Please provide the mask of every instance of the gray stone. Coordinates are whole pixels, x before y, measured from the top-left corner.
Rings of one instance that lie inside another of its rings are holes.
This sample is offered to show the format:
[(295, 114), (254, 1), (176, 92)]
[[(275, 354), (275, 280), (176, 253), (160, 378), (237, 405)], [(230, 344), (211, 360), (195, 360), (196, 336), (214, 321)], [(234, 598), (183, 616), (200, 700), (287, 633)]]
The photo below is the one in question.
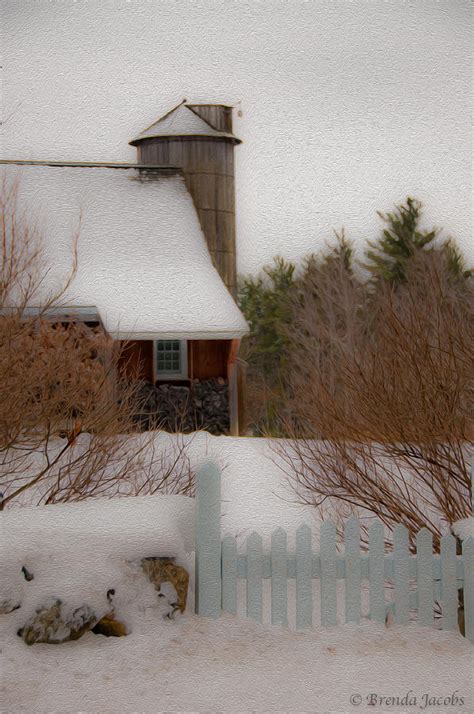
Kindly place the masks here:
[(0, 614), (7, 614), (11, 612), (20, 608), (21, 604), (18, 600), (6, 599), (0, 602)]
[(66, 615), (64, 606), (61, 600), (53, 597), (50, 601), (38, 607), (36, 612), (24, 626), (18, 630), (18, 635), (29, 645), (36, 643), (58, 644), (78, 639), (86, 632), (90, 630), (95, 626), (99, 619), (90, 607), (86, 604), (74, 610), (70, 615)]

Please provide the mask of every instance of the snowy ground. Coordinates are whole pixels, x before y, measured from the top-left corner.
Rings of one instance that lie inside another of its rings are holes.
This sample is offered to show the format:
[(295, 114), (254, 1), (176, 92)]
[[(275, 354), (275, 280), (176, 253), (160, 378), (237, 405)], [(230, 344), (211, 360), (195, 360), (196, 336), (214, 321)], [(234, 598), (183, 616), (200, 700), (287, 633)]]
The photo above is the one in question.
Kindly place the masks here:
[[(18, 578), (2, 578), (22, 602), (22, 608), (0, 616), (0, 712), (230, 712), (245, 711), (338, 713), (360, 711), (370, 707), (370, 712), (470, 712), (474, 710), (472, 676), (474, 664), (473, 646), (458, 634), (415, 626), (385, 628), (370, 622), (294, 632), (294, 581), (288, 584), (290, 629), (269, 626), (269, 580), (264, 583), (264, 626), (245, 619), (245, 585), (240, 581), (238, 616), (211, 621), (193, 615), (192, 585), (186, 614), (173, 622), (162, 619), (166, 608), (134, 560), (181, 546), (189, 552), (194, 506), (189, 498), (161, 500), (159, 496), (102, 501), (93, 499), (82, 504), (6, 510), (1, 517), (4, 575), (13, 568)], [(267, 545), (271, 531), (279, 525), (288, 530), (290, 549), (296, 528), (304, 521), (311, 525), (316, 546), (319, 527), (318, 514), (297, 504), (271, 443), (266, 440), (213, 437), (200, 432), (189, 441), (188, 456), (193, 469), (205, 460), (214, 459), (222, 469), (222, 530), (237, 535), (240, 542), (254, 529), (262, 534)], [(125, 638), (109, 638), (88, 633), (76, 642), (54, 645), (36, 644), (29, 647), (15, 634), (43, 597), (51, 591), (77, 606), (85, 599), (99, 609), (109, 586), (124, 594), (119, 605), (132, 632)], [(26, 583), (18, 566), (20, 559), (36, 577)], [(343, 592), (338, 585), (338, 619), (343, 620)], [(314, 622), (320, 621), (316, 592)], [(172, 437), (157, 434), (159, 446)], [(135, 507), (142, 517), (137, 523), (131, 515)], [(368, 604), (363, 596), (364, 615)]]
[[(240, 712), (244, 711), (342, 713), (368, 710), (372, 712), (469, 712), (473, 711), (472, 646), (457, 634), (422, 629), (414, 626), (387, 628), (368, 623), (296, 633), (227, 616), (215, 621), (188, 615), (168, 624), (150, 607), (139, 627), (128, 638), (113, 639), (88, 633), (79, 641), (58, 646), (44, 645), (27, 646), (18, 638), (2, 637), (3, 663), (0, 691), (2, 712), (215, 712)], [(396, 706), (392, 703), (370, 705), (370, 695), (402, 698), (409, 692), (418, 701), (414, 706)], [(426, 694), (438, 698), (438, 705), (426, 707)]]

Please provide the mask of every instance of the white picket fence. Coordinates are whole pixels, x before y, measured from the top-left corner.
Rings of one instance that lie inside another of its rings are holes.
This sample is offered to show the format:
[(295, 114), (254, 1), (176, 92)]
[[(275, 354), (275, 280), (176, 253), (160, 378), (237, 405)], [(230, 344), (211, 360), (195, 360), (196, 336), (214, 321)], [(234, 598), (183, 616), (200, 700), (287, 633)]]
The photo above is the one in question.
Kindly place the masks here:
[(209, 617), (219, 617), (221, 611), (237, 614), (238, 582), (244, 580), (246, 585), (246, 616), (259, 622), (263, 621), (264, 581), (271, 582), (271, 623), (288, 624), (288, 582), (293, 581), (295, 588), (295, 622), (297, 629), (313, 626), (314, 580), (319, 580), (320, 625), (334, 625), (338, 622), (337, 601), (337, 584), (342, 580), (344, 584), (344, 616), (346, 622), (359, 623), (362, 616), (362, 591), (368, 589), (368, 609), (370, 619), (384, 623), (391, 608), (395, 624), (408, 624), (414, 615), (419, 625), (434, 626), (437, 605), (441, 611), (441, 628), (447, 630), (458, 630), (458, 590), (463, 589), (466, 637), (474, 641), (474, 539), (464, 541), (462, 555), (456, 555), (456, 540), (451, 534), (442, 537), (440, 555), (433, 553), (432, 534), (424, 528), (416, 536), (416, 555), (410, 554), (407, 529), (402, 525), (396, 526), (393, 536), (393, 551), (385, 553), (383, 524), (377, 520), (370, 524), (368, 550), (361, 553), (359, 521), (353, 517), (346, 522), (344, 532), (344, 554), (339, 554), (336, 545), (336, 527), (331, 521), (321, 523), (319, 551), (313, 553), (311, 529), (305, 524), (296, 530), (295, 549), (289, 552), (286, 532), (279, 527), (272, 533), (270, 552), (264, 552), (261, 535), (254, 533), (248, 535), (243, 553), (239, 551), (236, 540), (232, 535), (221, 536), (220, 520), (221, 512), (221, 476), (216, 466), (210, 462), (202, 468), (197, 476), (195, 609), (197, 613)]

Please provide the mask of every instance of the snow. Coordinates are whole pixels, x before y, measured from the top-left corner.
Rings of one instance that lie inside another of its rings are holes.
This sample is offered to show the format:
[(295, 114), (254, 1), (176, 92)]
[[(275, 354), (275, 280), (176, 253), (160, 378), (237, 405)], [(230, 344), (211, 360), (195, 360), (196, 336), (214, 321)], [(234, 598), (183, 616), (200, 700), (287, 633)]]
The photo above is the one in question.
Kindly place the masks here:
[(466, 540), (470, 538), (474, 538), (474, 517), (464, 519), (460, 520), (453, 524), (452, 528), (454, 533), (462, 540)]
[(182, 176), (160, 177), (153, 181), (138, 181), (136, 170), (128, 169), (28, 166), (4, 166), (6, 176), (20, 178), (19, 200), (28, 220), (37, 222), (43, 237), (45, 266), (49, 271), (44, 282), (44, 290), (62, 284), (71, 266), (73, 236), (79, 225), (78, 272), (62, 302), (78, 307), (96, 306), (106, 329), (115, 339), (172, 339), (239, 338), (248, 331), (247, 324), (212, 263), (192, 200)]
[[(318, 538), (320, 518), (313, 508), (303, 506), (297, 502), (296, 494), (289, 481), (285, 471), (285, 463), (276, 450), (274, 440), (248, 437), (216, 437), (204, 432), (198, 432), (188, 440), (187, 455), (195, 469), (206, 460), (213, 460), (222, 471), (221, 498), (222, 510), (221, 529), (224, 534), (228, 532), (237, 537), (239, 544), (255, 529), (262, 535), (264, 545), (268, 545), (272, 531), (278, 527), (288, 530), (289, 547), (294, 543), (295, 532), (299, 525), (306, 523), (311, 527), (315, 538)], [(158, 443), (166, 443), (169, 436), (162, 434), (157, 437)]]
[[(52, 596), (59, 597), (71, 611), (86, 604), (102, 614), (108, 610), (107, 593), (112, 588), (119, 594), (118, 607), (129, 615), (129, 603), (135, 603), (146, 581), (140, 570), (140, 559), (147, 557), (176, 557), (178, 562), (187, 565), (187, 556), (193, 549), (194, 500), (184, 496), (157, 495), (144, 497), (116, 499), (97, 499), (75, 504), (62, 504), (6, 510), (0, 514), (1, 541), (0, 546), (0, 602), (8, 600), (21, 604), (20, 615), (23, 621)], [(22, 565), (33, 575), (32, 581), (26, 582), (21, 573)]]
[[(177, 471), (189, 469), (194, 472), (206, 461), (214, 461), (222, 472), (222, 487), (221, 492), (222, 514), (221, 525), (223, 533), (229, 532), (241, 540), (254, 530), (258, 531), (266, 542), (275, 528), (280, 527), (288, 530), (290, 543), (296, 529), (303, 523), (307, 523), (312, 529), (316, 538), (319, 530), (320, 513), (311, 507), (300, 504), (286, 472), (287, 467), (284, 460), (275, 447), (275, 440), (262, 438), (214, 436), (204, 431), (176, 436), (172, 434), (156, 431), (150, 444), (150, 433), (125, 438), (117, 457), (113, 460), (111, 468), (118, 469), (122, 451), (124, 459), (129, 458), (131, 453), (139, 452), (144, 481), (148, 479), (150, 472), (163, 467), (162, 456), (166, 468), (177, 459)], [(124, 496), (135, 493), (142, 483), (141, 471), (130, 468), (127, 477), (120, 486), (120, 494)], [(39, 496), (48, 492), (46, 484), (38, 484), (35, 490), (27, 489), (12, 504), (19, 503), (23, 506), (37, 503)], [(41, 450), (26, 461), (35, 474), (43, 464), (44, 455)], [(62, 439), (56, 444), (50, 444), (50, 459), (54, 457), (63, 444)], [(88, 436), (82, 434), (75, 447), (80, 449), (88, 445)], [(149, 446), (144, 454), (145, 445)]]
[[(140, 476), (130, 470), (129, 482), (121, 485), (122, 498), (96, 498), (77, 503), (59, 504), (37, 507), (28, 506), (28, 497), (32, 502), (44, 488), (23, 491), (21, 508), (9, 507), (0, 514), (1, 543), (0, 550), (2, 564), (0, 571), (5, 588), (0, 586), (0, 601), (9, 599), (20, 600), (29, 594), (22, 607), (33, 611), (41, 599), (55, 593), (78, 607), (86, 600), (98, 609), (106, 606), (105, 594), (112, 586), (119, 590), (117, 578), (121, 578), (122, 590), (131, 563), (149, 556), (178, 556), (178, 562), (193, 564), (188, 555), (194, 548), (194, 499), (183, 496), (162, 495), (126, 497), (140, 482)], [(288, 546), (293, 548), (297, 526), (307, 522), (313, 530), (313, 543), (317, 545), (319, 534), (319, 520), (313, 509), (298, 504), (270, 440), (247, 438), (215, 437), (203, 431), (192, 434), (180, 436), (190, 467), (194, 472), (206, 461), (213, 460), (222, 471), (222, 507), (221, 528), (223, 533), (233, 533), (240, 546), (253, 529), (261, 533), (265, 547), (269, 545), (271, 533), (278, 526), (288, 530)], [(170, 459), (176, 458), (176, 436), (157, 431), (149, 460), (166, 453)], [(26, 585), (21, 573), (22, 564), (35, 575), (35, 581)], [(138, 435), (128, 439), (140, 448), (149, 435)], [(149, 465), (144, 461), (144, 474), (149, 477)], [(83, 435), (76, 448), (81, 448), (87, 437)]]
[[(0, 616), (0, 638), (2, 642), (0, 692), (3, 711), (28, 712), (82, 711), (93, 712), (219, 711), (352, 712), (357, 707), (350, 702), (351, 695), (361, 695), (361, 706), (375, 712), (396, 711), (472, 712), (472, 646), (458, 634), (415, 625), (386, 627), (363, 620), (360, 625), (319, 626), (318, 581), (313, 584), (315, 608), (313, 629), (294, 631), (294, 580), (288, 586), (289, 628), (270, 626), (270, 580), (263, 581), (264, 625), (245, 618), (245, 581), (239, 581), (237, 615), (211, 620), (193, 615), (193, 499), (180, 496), (147, 496), (86, 500), (80, 503), (6, 509), (0, 516), (2, 563), (0, 601), (8, 596), (22, 602), (21, 608)], [(234, 533), (240, 542), (254, 529), (262, 534), (267, 547), (272, 529), (280, 525), (288, 530), (290, 549), (294, 544), (294, 533), (300, 522), (310, 523), (316, 544), (320, 522), (313, 509), (298, 505), (273, 441), (264, 439), (220, 437), (201, 432), (180, 437), (193, 470), (212, 458), (222, 470), (222, 531)], [(87, 633), (79, 641), (56, 645), (36, 644), (29, 647), (15, 634), (38, 605), (54, 595), (62, 599), (68, 612), (86, 603), (101, 615), (109, 609), (106, 593), (112, 587), (116, 590), (115, 613), (125, 623), (130, 634), (118, 639)], [(161, 600), (139, 566), (141, 557), (176, 554), (192, 575), (187, 612), (173, 621), (164, 620), (173, 592)], [(402, 698), (409, 693), (418, 703), (405, 709), (381, 702), (370, 706), (372, 695)], [(155, 436), (155, 451), (170, 449), (176, 436), (159, 432)], [(338, 583), (338, 624), (343, 620), (344, 595), (343, 582)], [(457, 696), (457, 704), (426, 706), (426, 695), (444, 701)], [(21, 573), (21, 563), (35, 576), (28, 583)], [(365, 590), (361, 601), (366, 615), (367, 601)]]
[(179, 136), (187, 135), (194, 136), (198, 135), (203, 136), (220, 137), (225, 136), (229, 137), (233, 136), (232, 134), (216, 130), (184, 104), (182, 104), (159, 119), (146, 129), (130, 143), (134, 144), (142, 139), (160, 136)]
[[(418, 699), (418, 707), (370, 706), (370, 712), (394, 711), (403, 712), (421, 710), (442, 713), (472, 712), (472, 646), (456, 634), (413, 627), (396, 627), (389, 629), (370, 623), (295, 633), (279, 627), (261, 626), (251, 621), (229, 616), (214, 621), (188, 614), (174, 622), (166, 622), (149, 602), (137, 628), (126, 638), (105, 638), (88, 632), (80, 641), (59, 645), (35, 645), (29, 648), (2, 623), (3, 665), (0, 690), (3, 711), (28, 712), (98, 712), (102, 714), (120, 712), (316, 712), (320, 714), (353, 712), (358, 709), (350, 703), (350, 695), (362, 696), (361, 710), (366, 710), (371, 693), (404, 697), (410, 690)], [(425, 693), (445, 698), (455, 695), (465, 700), (457, 706), (423, 707)]]
[(94, 499), (77, 503), (70, 503), (6, 510), (0, 513), (2, 528), (2, 544), (8, 552), (15, 551), (22, 559), (39, 549), (47, 549), (54, 554), (74, 548), (81, 548), (90, 542), (105, 555), (119, 552), (131, 558), (139, 552), (144, 557), (156, 555), (171, 556), (183, 551), (192, 551), (194, 546), (193, 535), (194, 499), (185, 496), (152, 495), (140, 497), (115, 499)]

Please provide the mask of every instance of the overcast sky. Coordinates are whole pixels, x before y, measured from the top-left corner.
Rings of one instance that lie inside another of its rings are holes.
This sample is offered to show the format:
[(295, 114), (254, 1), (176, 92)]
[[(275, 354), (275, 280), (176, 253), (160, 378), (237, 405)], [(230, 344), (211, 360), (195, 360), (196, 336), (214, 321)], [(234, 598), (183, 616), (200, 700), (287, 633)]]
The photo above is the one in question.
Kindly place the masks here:
[(243, 114), (235, 117), (235, 133), (245, 142), (236, 148), (237, 214), (239, 270), (252, 272), (279, 254), (293, 259), (318, 248), (341, 226), (356, 243), (378, 234), (377, 209), (387, 210), (410, 194), (426, 203), (426, 223), (443, 226), (458, 239), (473, 263), (471, 154), (472, 88), (471, 62), (472, 6), (467, 0), (364, 1), (198, 0), (78, 0), (1, 0), (3, 36), (2, 158), (99, 161), (135, 161), (136, 153), (127, 141), (181, 99), (236, 103)]

